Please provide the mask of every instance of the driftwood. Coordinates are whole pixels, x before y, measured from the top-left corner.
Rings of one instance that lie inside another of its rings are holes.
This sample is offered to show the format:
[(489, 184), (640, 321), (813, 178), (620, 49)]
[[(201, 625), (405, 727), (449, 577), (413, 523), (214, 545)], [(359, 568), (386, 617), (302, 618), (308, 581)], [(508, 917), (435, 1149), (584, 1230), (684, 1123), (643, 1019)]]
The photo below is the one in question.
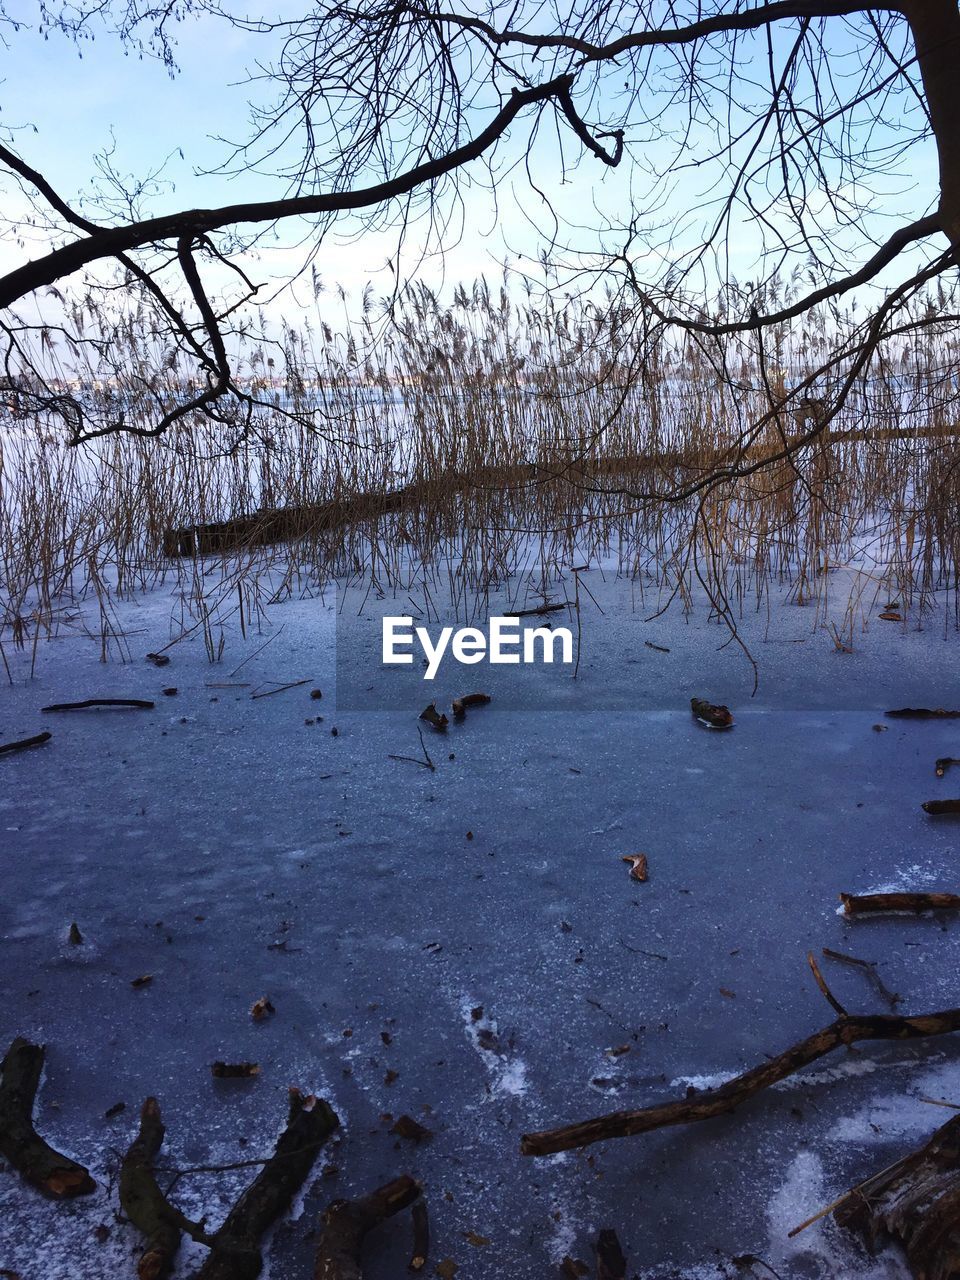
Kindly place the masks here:
[(141, 1113), (139, 1132), (122, 1161), (119, 1183), (120, 1206), (127, 1219), (145, 1236), (147, 1244), (137, 1266), (138, 1280), (163, 1280), (171, 1274), (181, 1242), (181, 1233), (184, 1229), (196, 1240), (208, 1242), (201, 1226), (190, 1222), (169, 1202), (157, 1184), (153, 1169), (153, 1161), (163, 1142), (165, 1132), (157, 1100), (150, 1096), (144, 1103)]
[(138, 699), (106, 699), (90, 699), (70, 703), (52, 704), (42, 708), (42, 712), (61, 712), (99, 707), (118, 707), (142, 709), (153, 709), (155, 705), (153, 701)]
[(279, 1216), (286, 1211), (311, 1169), (322, 1145), (338, 1127), (340, 1121), (327, 1103), (311, 1096), (303, 1097), (297, 1089), (291, 1089), (288, 1123), (278, 1142), (274, 1153), (254, 1180), (241, 1195), (211, 1242), (211, 1251), (197, 1275), (195, 1280), (256, 1280), (263, 1268), (259, 1243), (261, 1237)]
[(922, 808), (927, 814), (934, 815), (960, 814), (960, 799), (954, 798), (940, 800), (933, 800), (922, 803)]
[(0, 754), (11, 753), (32, 748), (43, 744), (50, 740), (52, 736), (50, 732), (43, 732), (39, 734), (25, 739), (0, 745)]
[(390, 1217), (413, 1204), (421, 1195), (421, 1185), (409, 1175), (403, 1175), (364, 1197), (353, 1200), (336, 1200), (328, 1207), (323, 1216), (323, 1229), (315, 1261), (314, 1280), (362, 1280), (361, 1253), (365, 1236)]
[(911, 912), (918, 913), (931, 910), (951, 910), (960, 909), (960, 895), (949, 893), (915, 892), (892, 892), (863, 895), (840, 894), (846, 916), (851, 916), (889, 912)]
[(953, 1280), (960, 1275), (960, 1115), (950, 1120), (922, 1147), (852, 1190), (834, 1211), (836, 1222), (857, 1233), (872, 1251), (894, 1239), (902, 1245), (914, 1276), (924, 1280)]
[(0, 1152), (27, 1182), (52, 1198), (63, 1199), (93, 1192), (97, 1186), (85, 1167), (53, 1149), (36, 1131), (32, 1119), (35, 1099), (45, 1059), (45, 1049), (18, 1036), (12, 1043), (0, 1065), (3, 1080), (0, 1084)]
[(626, 1280), (627, 1263), (615, 1230), (604, 1229), (599, 1232), (596, 1248), (596, 1272), (597, 1280)]
[(665, 1127), (710, 1119), (729, 1112), (758, 1093), (840, 1047), (864, 1040), (907, 1040), (960, 1031), (960, 1008), (911, 1017), (892, 1015), (843, 1016), (797, 1044), (718, 1087), (683, 1099), (658, 1104), (637, 1110), (616, 1112), (559, 1128), (523, 1135), (520, 1149), (523, 1155), (542, 1156), (586, 1146), (596, 1142), (648, 1132)]

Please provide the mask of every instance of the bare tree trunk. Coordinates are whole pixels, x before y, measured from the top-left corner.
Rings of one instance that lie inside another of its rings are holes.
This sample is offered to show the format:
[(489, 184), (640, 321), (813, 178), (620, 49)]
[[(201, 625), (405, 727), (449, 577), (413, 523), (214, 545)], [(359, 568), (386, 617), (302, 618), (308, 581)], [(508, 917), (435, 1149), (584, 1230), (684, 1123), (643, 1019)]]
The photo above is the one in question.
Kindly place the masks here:
[(942, 228), (953, 246), (960, 246), (960, 88), (960, 14), (955, 0), (905, 0), (901, 10), (906, 17), (912, 31), (930, 119), (938, 150), (941, 197), (939, 211)]

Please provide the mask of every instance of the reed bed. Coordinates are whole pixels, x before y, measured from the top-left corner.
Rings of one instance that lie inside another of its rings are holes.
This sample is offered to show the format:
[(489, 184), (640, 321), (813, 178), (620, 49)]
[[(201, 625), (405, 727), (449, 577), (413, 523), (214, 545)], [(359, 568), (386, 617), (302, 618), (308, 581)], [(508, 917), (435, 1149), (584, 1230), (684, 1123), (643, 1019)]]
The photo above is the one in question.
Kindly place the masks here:
[[(935, 609), (944, 627), (960, 622), (960, 450), (956, 345), (949, 326), (931, 326), (884, 345), (852, 384), (828, 431), (793, 455), (678, 500), (677, 490), (730, 462), (761, 460), (815, 418), (816, 408), (768, 411), (795, 386), (829, 401), (844, 372), (828, 362), (850, 315), (812, 315), (802, 327), (774, 332), (760, 350), (745, 340), (721, 349), (649, 333), (619, 300), (587, 301), (490, 288), (483, 280), (446, 303), (421, 285), (379, 309), (367, 293), (357, 321), (286, 328), (277, 340), (238, 346), (240, 377), (256, 403), (218, 421), (184, 421), (157, 440), (121, 433), (70, 447), (55, 406), (33, 411), (30, 396), (5, 391), (0, 420), (0, 641), (26, 647), (63, 629), (83, 626), (99, 635), (104, 657), (126, 650), (114, 613), (117, 600), (166, 582), (179, 598), (181, 631), (201, 628), (211, 661), (223, 654), (226, 616), (252, 625), (284, 597), (321, 591), (334, 579), (368, 580), (379, 591), (444, 593), (464, 618), (476, 618), (496, 590), (518, 600), (544, 592), (577, 565), (602, 563), (648, 587), (657, 606), (673, 595), (690, 608), (699, 583), (729, 626), (781, 586), (823, 622), (830, 573), (842, 566), (855, 570), (836, 643), (882, 593), (918, 618)], [(187, 385), (176, 358), (162, 358), (132, 323), (113, 331), (110, 342), (61, 348), (48, 337), (49, 386), (83, 397), (102, 415), (121, 407), (128, 424), (152, 425), (161, 406)], [(250, 517), (265, 524), (279, 512), (301, 513), (280, 542), (253, 535), (198, 560), (165, 554), (167, 530)]]

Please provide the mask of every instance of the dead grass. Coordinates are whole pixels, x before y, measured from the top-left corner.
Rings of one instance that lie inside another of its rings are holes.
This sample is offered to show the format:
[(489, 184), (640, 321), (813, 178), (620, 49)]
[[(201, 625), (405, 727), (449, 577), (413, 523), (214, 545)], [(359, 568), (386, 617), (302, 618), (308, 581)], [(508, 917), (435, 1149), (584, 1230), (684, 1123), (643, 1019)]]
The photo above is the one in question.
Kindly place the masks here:
[[(447, 593), (465, 617), (477, 615), (492, 590), (542, 591), (575, 566), (605, 561), (650, 587), (658, 604), (673, 593), (688, 607), (699, 579), (729, 623), (745, 608), (762, 608), (774, 584), (789, 584), (793, 602), (812, 605), (814, 623), (832, 621), (839, 644), (848, 642), (881, 595), (916, 616), (936, 607), (945, 626), (960, 616), (960, 443), (953, 437), (958, 392), (953, 343), (948, 334), (887, 348), (854, 385), (829, 431), (793, 456), (679, 502), (675, 488), (727, 463), (760, 461), (816, 419), (814, 410), (769, 415), (769, 406), (823, 363), (841, 318), (776, 335), (761, 364), (746, 347), (726, 350), (723, 367), (699, 346), (642, 343), (632, 316), (618, 308), (493, 292), (482, 282), (444, 306), (426, 287), (411, 289), (385, 323), (367, 299), (357, 325), (286, 331), (267, 364), (266, 346), (244, 352), (244, 373), (264, 407), (225, 424), (196, 419), (153, 441), (122, 434), (68, 449), (50, 415), (22, 417), (11, 393), (0, 425), (0, 639), (26, 648), (94, 613), (104, 657), (126, 653), (113, 617), (113, 601), (164, 581), (179, 588), (181, 630), (200, 629), (211, 662), (222, 656), (227, 617), (253, 627), (276, 600), (321, 589), (335, 577), (365, 578), (380, 590), (407, 590), (412, 582)], [(176, 391), (176, 367), (151, 374), (150, 354), (129, 329), (126, 361), (113, 352), (110, 377), (92, 356), (53, 369), (66, 388), (122, 406), (128, 422), (152, 422), (159, 402)], [(201, 560), (167, 558), (164, 531), (243, 516), (254, 517), (244, 546), (225, 545)], [(832, 572), (845, 565), (860, 571), (841, 608), (828, 595)], [(280, 542), (267, 536), (280, 511), (297, 511)], [(836, 389), (825, 375), (812, 389), (828, 401)]]

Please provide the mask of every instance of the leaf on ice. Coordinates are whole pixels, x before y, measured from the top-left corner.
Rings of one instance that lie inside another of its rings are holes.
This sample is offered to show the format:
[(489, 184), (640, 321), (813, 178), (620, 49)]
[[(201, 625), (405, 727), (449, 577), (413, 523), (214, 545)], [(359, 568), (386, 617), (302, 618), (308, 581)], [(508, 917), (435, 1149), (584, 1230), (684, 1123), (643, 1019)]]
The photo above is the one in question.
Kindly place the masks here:
[(636, 855), (622, 855), (622, 862), (631, 863), (630, 878), (639, 882), (646, 882), (648, 878), (648, 863), (646, 855), (641, 853)]
[(275, 1008), (270, 1000), (268, 996), (262, 996), (251, 1006), (251, 1015), (254, 1020), (259, 1022), (264, 1020), (275, 1012)]
[(436, 730), (440, 732), (444, 732), (449, 724), (449, 720), (445, 714), (438, 713), (436, 708), (435, 703), (430, 703), (420, 714), (419, 719), (427, 722)]
[(722, 704), (717, 705), (711, 704), (706, 700), (694, 697), (691, 701), (691, 711), (696, 718), (710, 728), (728, 728), (733, 726), (734, 721), (733, 716), (728, 707)]
[(416, 1142), (427, 1141), (432, 1138), (432, 1131), (422, 1125), (409, 1115), (403, 1114), (394, 1122), (390, 1132), (402, 1138)]

